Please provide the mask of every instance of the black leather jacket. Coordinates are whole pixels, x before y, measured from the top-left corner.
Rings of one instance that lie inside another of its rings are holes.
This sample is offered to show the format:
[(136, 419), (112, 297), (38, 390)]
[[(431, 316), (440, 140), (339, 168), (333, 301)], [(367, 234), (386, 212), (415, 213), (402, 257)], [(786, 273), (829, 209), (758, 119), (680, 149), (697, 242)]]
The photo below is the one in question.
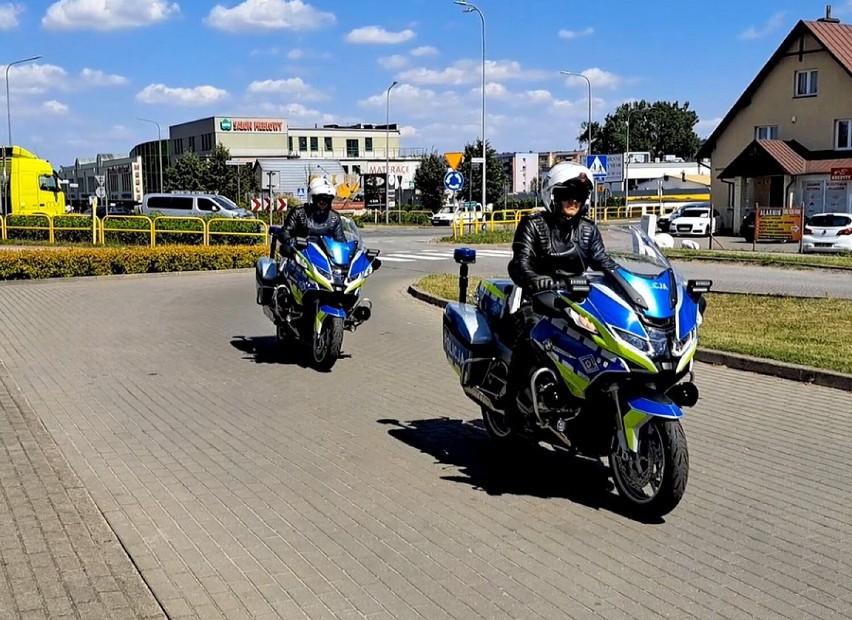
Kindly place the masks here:
[(330, 208), (325, 211), (321, 211), (308, 204), (289, 211), (281, 229), (279, 233), (279, 241), (283, 244), (288, 244), (294, 237), (325, 236), (331, 237), (336, 241), (346, 241), (344, 233), (342, 220), (339, 214)]
[(512, 245), (513, 257), (508, 266), (509, 275), (516, 285), (529, 289), (536, 278), (540, 276), (560, 277), (556, 271), (579, 275), (588, 268), (597, 270), (612, 269), (617, 265), (606, 252), (599, 229), (595, 223), (585, 218), (558, 219), (550, 213), (535, 213), (523, 217), (516, 231)]

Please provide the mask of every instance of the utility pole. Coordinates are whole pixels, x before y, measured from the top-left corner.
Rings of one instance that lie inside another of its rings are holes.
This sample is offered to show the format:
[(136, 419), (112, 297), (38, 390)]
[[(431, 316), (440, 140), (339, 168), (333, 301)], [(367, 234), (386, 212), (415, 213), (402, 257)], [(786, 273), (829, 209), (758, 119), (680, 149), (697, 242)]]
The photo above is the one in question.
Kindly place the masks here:
[(269, 225), (272, 226), (273, 202), (273, 183), (272, 179), (276, 172), (271, 170), (266, 173), (268, 177), (269, 201)]

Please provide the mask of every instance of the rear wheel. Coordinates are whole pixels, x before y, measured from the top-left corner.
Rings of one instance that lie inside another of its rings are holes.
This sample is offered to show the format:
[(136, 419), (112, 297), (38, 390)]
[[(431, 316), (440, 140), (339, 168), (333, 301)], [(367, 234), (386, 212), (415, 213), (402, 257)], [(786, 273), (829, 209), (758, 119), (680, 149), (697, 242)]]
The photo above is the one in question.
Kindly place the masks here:
[(633, 453), (622, 459), (616, 444), (608, 458), (616, 487), (620, 495), (631, 504), (639, 516), (647, 518), (661, 517), (675, 508), (682, 498), (686, 488), (689, 466), (686, 438), (679, 420), (654, 418), (640, 429), (638, 441), (639, 453), (638, 464)]
[(334, 365), (339, 357), (342, 346), (344, 327), (344, 320), (340, 317), (326, 316), (320, 332), (314, 334), (313, 349), (313, 361), (316, 369), (322, 371), (329, 371)]

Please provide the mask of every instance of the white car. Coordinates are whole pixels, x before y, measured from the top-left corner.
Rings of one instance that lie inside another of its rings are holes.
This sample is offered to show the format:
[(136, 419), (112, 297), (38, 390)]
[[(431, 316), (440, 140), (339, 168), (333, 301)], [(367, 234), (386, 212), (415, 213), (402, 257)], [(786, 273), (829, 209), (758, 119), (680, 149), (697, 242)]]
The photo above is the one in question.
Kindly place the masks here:
[(457, 206), (451, 205), (442, 207), (438, 212), (434, 214), (431, 221), (434, 226), (444, 225), (449, 226), (458, 223), (460, 220), (467, 224), (483, 220), (484, 216), (480, 203), (476, 203), (472, 208), (467, 206)]
[(804, 253), (830, 252), (852, 252), (852, 215), (845, 213), (820, 213), (812, 216), (804, 228), (802, 240), (802, 248)]
[(713, 217), (711, 218), (711, 209), (708, 205), (701, 207), (692, 207), (684, 209), (678, 217), (670, 221), (668, 233), (672, 235), (703, 236), (709, 236), (712, 225), (714, 235), (721, 231), (722, 223), (722, 218), (718, 211), (712, 209)]

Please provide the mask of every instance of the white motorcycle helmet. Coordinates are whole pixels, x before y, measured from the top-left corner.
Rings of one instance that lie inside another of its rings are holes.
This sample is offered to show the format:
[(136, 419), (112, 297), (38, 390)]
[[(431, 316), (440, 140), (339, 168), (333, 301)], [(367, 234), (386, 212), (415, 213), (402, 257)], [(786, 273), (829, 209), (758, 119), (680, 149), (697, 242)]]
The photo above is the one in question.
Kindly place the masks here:
[(561, 214), (561, 199), (566, 196), (577, 199), (581, 203), (580, 215), (584, 215), (588, 209), (588, 199), (594, 189), (593, 174), (588, 168), (579, 164), (568, 162), (561, 162), (552, 167), (545, 175), (542, 181), (540, 196), (547, 209), (552, 213)]
[(311, 204), (315, 207), (319, 207), (318, 203), (321, 198), (325, 198), (329, 208), (336, 194), (335, 187), (324, 177), (318, 177), (310, 181), (308, 192), (308, 198)]

